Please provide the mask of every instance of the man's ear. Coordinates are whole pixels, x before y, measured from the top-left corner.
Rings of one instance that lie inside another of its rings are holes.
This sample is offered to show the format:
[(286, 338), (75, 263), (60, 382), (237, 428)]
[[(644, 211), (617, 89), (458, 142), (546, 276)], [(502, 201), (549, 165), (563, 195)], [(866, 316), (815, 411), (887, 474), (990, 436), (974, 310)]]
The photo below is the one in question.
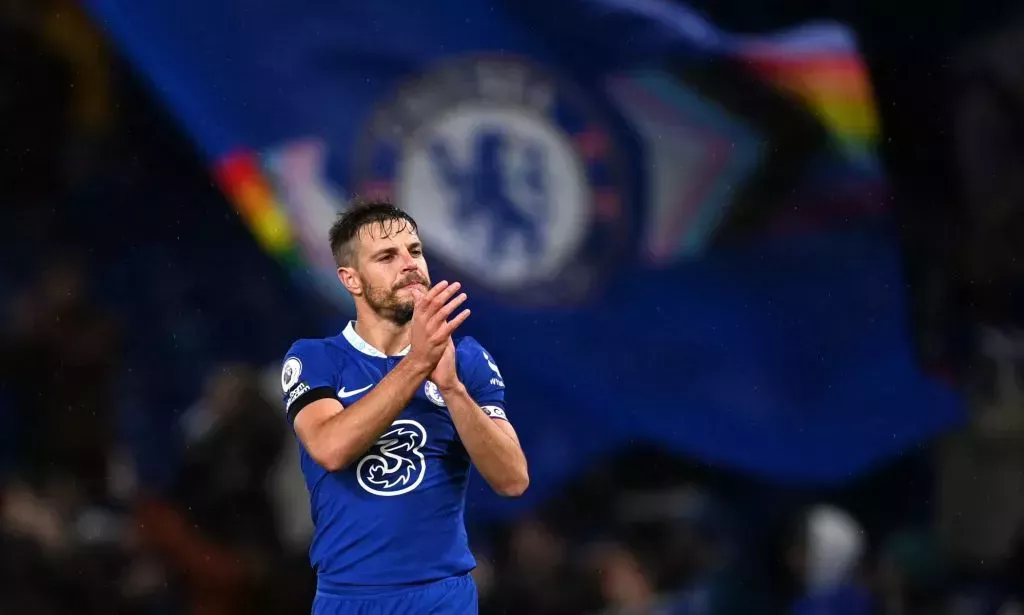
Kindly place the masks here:
[(356, 270), (351, 267), (338, 267), (337, 274), (339, 280), (346, 289), (354, 296), (359, 296), (363, 294), (363, 289), (362, 282)]

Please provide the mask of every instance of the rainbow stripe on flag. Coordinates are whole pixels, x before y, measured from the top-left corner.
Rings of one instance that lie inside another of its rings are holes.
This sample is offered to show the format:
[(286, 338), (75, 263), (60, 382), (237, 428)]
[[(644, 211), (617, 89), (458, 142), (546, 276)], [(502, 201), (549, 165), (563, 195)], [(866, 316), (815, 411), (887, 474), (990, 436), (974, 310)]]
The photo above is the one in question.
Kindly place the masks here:
[(792, 94), (804, 102), (812, 114), (819, 119), (832, 135), (839, 150), (852, 163), (864, 168), (877, 169), (876, 149), (880, 138), (880, 125), (869, 73), (849, 30), (832, 24), (820, 24), (807, 26), (768, 38), (743, 37), (736, 40), (735, 56), (742, 59), (755, 72), (782, 90)]
[(275, 257), (292, 266), (298, 265), (301, 260), (288, 216), (266, 174), (258, 155), (247, 151), (238, 151), (222, 158), (216, 165), (214, 171), (218, 184), (234, 205), (237, 211), (250, 228), (261, 247)]

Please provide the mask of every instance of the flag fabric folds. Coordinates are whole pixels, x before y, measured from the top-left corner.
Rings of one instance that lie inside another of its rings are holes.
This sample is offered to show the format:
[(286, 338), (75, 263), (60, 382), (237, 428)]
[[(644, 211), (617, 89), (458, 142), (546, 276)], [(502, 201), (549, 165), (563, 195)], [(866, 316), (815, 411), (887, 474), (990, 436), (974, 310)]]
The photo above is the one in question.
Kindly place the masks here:
[[(961, 420), (957, 395), (922, 375), (913, 359), (897, 245), (888, 231), (884, 177), (874, 149), (879, 136), (870, 83), (851, 31), (836, 23), (817, 23), (759, 37), (722, 31), (683, 4), (661, 0), (465, 0), (342, 2), (319, 0), (232, 2), (225, 0), (87, 0), (90, 8), (175, 114), (209, 160), (211, 170), (262, 246), (315, 292), (294, 300), (332, 300), (346, 319), (352, 307), (336, 282), (325, 235), (331, 220), (351, 193), (392, 198), (419, 220), (434, 278), (461, 279), (469, 290), (475, 314), (466, 328), (490, 349), (508, 384), (509, 415), (522, 436), (534, 476), (531, 498), (540, 498), (595, 456), (627, 442), (648, 442), (781, 481), (841, 481)], [(478, 481), (472, 495), (477, 510), (502, 511), (513, 505), (487, 496)]]

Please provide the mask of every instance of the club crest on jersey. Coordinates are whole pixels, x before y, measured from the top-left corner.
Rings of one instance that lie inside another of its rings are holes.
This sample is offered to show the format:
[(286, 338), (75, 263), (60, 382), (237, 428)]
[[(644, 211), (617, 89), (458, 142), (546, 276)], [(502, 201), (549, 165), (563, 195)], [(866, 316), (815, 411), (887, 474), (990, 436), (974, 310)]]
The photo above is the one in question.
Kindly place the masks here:
[(426, 461), (422, 451), (427, 439), (427, 434), (424, 426), (415, 420), (401, 419), (393, 422), (389, 430), (381, 436), (356, 466), (356, 474), (359, 485), (366, 491), (374, 495), (385, 497), (399, 496), (412, 491), (420, 485), (426, 473)]
[(446, 403), (439, 391), (437, 385), (431, 381), (427, 380), (424, 385), (424, 395), (434, 404), (441, 407), (445, 407)]
[(626, 196), (629, 190), (623, 158), (602, 114), (587, 95), (537, 64), (505, 57), (472, 57), (453, 60), (411, 80), (373, 114), (353, 154), (353, 185), (362, 195), (390, 197), (414, 217), (430, 253), (461, 277), (512, 302), (555, 305), (579, 302), (595, 289), (610, 265), (618, 261), (628, 233)]

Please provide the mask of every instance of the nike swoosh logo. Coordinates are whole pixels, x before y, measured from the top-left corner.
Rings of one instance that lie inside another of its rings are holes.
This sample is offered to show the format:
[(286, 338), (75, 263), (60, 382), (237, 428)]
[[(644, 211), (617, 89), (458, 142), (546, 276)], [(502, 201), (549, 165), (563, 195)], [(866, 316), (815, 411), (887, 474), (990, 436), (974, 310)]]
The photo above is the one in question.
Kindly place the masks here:
[(366, 386), (359, 389), (351, 390), (346, 390), (343, 386), (338, 392), (338, 398), (344, 399), (363, 392), (371, 388), (373, 386), (372, 384)]

